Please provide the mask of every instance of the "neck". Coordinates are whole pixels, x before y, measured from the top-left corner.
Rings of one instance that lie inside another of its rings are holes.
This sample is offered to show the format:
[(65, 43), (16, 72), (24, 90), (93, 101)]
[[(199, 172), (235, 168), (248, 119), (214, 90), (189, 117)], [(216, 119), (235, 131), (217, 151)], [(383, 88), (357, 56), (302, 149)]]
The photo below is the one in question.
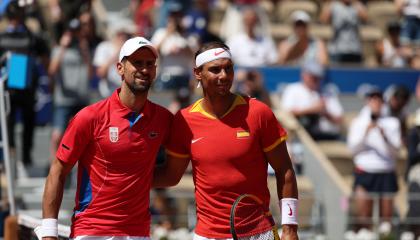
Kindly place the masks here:
[(229, 94), (225, 96), (219, 96), (215, 97), (211, 96), (204, 96), (204, 98), (202, 102), (202, 106), (204, 109), (206, 111), (212, 115), (218, 117), (216, 118), (220, 118), (224, 115), (225, 115), (232, 105), (236, 97), (236, 95), (232, 93)]
[(142, 110), (147, 99), (147, 92), (141, 94), (137, 94), (137, 95), (131, 91), (128, 87), (124, 87), (125, 85), (123, 84), (120, 91), (119, 96), (121, 103), (133, 111), (138, 113)]

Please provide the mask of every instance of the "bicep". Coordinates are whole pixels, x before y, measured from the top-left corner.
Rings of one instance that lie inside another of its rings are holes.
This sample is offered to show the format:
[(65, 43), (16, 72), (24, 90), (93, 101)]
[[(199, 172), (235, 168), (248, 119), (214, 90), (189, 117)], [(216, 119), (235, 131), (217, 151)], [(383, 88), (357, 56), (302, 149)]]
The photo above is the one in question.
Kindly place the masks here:
[(276, 173), (283, 172), (287, 171), (289, 169), (293, 169), (292, 163), (287, 149), (286, 142), (287, 141), (284, 141), (270, 151), (266, 152), (265, 155), (266, 158), (271, 167), (273, 168)]
[(166, 166), (167, 168), (170, 172), (172, 174), (178, 179), (180, 179), (184, 173), (190, 161), (189, 157), (182, 157), (174, 156), (170, 154), (167, 154), (167, 161)]

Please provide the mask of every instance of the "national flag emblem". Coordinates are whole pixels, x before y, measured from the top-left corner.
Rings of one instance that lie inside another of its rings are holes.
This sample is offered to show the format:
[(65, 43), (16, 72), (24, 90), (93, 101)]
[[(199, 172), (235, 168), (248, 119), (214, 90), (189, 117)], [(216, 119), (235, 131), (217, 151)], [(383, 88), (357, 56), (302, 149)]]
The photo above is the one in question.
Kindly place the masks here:
[(118, 127), (109, 127), (109, 137), (110, 141), (114, 143), (118, 141), (119, 137), (118, 132)]
[(238, 130), (236, 134), (236, 137), (239, 138), (246, 138), (250, 136), (250, 132), (245, 130)]

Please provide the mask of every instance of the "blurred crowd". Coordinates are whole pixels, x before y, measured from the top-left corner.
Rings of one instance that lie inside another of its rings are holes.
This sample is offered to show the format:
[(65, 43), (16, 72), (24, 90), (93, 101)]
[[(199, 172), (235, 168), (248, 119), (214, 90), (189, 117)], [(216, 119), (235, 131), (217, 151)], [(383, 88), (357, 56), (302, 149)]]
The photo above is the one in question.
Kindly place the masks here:
[[(154, 85), (154, 91), (170, 93), (172, 101), (167, 107), (173, 112), (189, 105), (193, 99), (196, 84), (192, 79), (194, 52), (204, 43), (216, 40), (223, 41), (230, 47), (235, 64), (238, 69), (234, 86), (236, 91), (257, 98), (271, 106), (271, 101), (257, 67), (290, 65), (301, 67), (301, 81), (287, 86), (282, 95), (282, 107), (294, 115), (315, 140), (343, 140), (347, 134), (343, 132), (343, 109), (334, 88), (320, 84), (329, 65), (367, 67), (366, 43), (360, 29), (367, 25), (380, 29), (381, 35), (369, 50), (374, 52), (375, 67), (420, 69), (420, 1), (401, 0), (389, 1), (395, 8), (395, 16), (391, 16), (382, 28), (370, 16), (367, 7), (371, 1), (345, 0), (328, 1), (312, 0), (301, 1), (317, 9), (293, 7), (295, 1), (277, 0), (143, 0), (131, 0), (126, 8), (129, 12), (116, 19), (111, 18), (102, 23), (95, 7), (98, 0), (3, 0), (0, 4), (0, 55), (10, 51), (28, 56), (34, 60), (29, 69), (31, 81), (26, 89), (9, 88), (12, 114), (8, 114), (10, 145), (14, 156), (19, 155), (26, 168), (34, 164), (31, 155), (35, 123), (35, 105), (41, 77), (49, 79), (47, 91), (52, 95), (53, 107), (51, 123), (52, 127), (50, 153), (53, 157), (69, 119), (78, 111), (89, 103), (108, 96), (120, 85), (120, 78), (116, 70), (118, 52), (123, 42), (135, 34), (149, 38), (159, 51), (158, 77)], [(407, 112), (406, 106), (410, 99), (410, 90), (400, 86), (393, 86), (384, 93), (375, 87), (365, 91), (366, 104), (349, 128), (348, 145), (354, 155), (357, 174), (362, 175), (368, 171), (387, 173), (395, 171), (396, 152), (401, 147), (407, 147), (409, 151), (407, 178), (412, 167), (419, 163), (419, 140), (420, 112), (412, 129), (406, 125)], [(398, 188), (390, 176), (384, 176), (390, 183), (382, 188), (374, 186), (360, 190), (358, 186), (366, 186), (366, 176), (356, 176), (355, 192), (365, 198), (369, 190), (396, 192)], [(13, 132), (17, 121), (14, 113), (20, 108), (23, 116), (23, 148), (17, 151)], [(164, 189), (156, 192), (158, 199), (153, 207), (153, 214), (171, 215), (174, 209), (160, 202), (167, 201)], [(315, 25), (329, 26), (333, 32), (330, 38), (322, 38), (310, 30)], [(388, 221), (392, 214), (392, 199), (386, 198), (383, 202), (384, 221)], [(367, 218), (371, 213), (370, 202), (357, 202), (360, 209), (360, 218)], [(374, 169), (363, 160), (372, 151), (378, 154)], [(368, 154), (359, 137), (370, 134), (371, 150)], [(272, 33), (280, 24), (288, 33), (280, 38)], [(166, 228), (172, 228), (174, 219), (160, 219), (159, 223)], [(287, 3), (291, 6), (284, 16), (274, 16), (277, 9), (286, 9)], [(402, 138), (386, 139), (396, 135)]]

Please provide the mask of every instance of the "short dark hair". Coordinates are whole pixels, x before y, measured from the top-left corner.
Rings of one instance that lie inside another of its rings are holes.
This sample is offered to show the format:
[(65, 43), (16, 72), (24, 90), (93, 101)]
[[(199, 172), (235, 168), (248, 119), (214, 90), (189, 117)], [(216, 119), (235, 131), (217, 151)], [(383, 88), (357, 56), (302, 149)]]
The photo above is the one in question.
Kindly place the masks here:
[(18, 19), (23, 20), (25, 16), (24, 6), (19, 6), (18, 1), (11, 1), (7, 6), (5, 16), (9, 19)]
[(198, 55), (207, 50), (217, 48), (222, 48), (226, 50), (230, 50), (228, 46), (222, 42), (218, 41), (213, 41), (211, 42), (210, 42), (203, 44), (195, 54), (194, 59), (196, 59)]
[(393, 94), (393, 98), (394, 96), (397, 100), (404, 101), (408, 101), (410, 98), (410, 92), (407, 87), (406, 87), (402, 85), (398, 85), (395, 89), (395, 90)]

